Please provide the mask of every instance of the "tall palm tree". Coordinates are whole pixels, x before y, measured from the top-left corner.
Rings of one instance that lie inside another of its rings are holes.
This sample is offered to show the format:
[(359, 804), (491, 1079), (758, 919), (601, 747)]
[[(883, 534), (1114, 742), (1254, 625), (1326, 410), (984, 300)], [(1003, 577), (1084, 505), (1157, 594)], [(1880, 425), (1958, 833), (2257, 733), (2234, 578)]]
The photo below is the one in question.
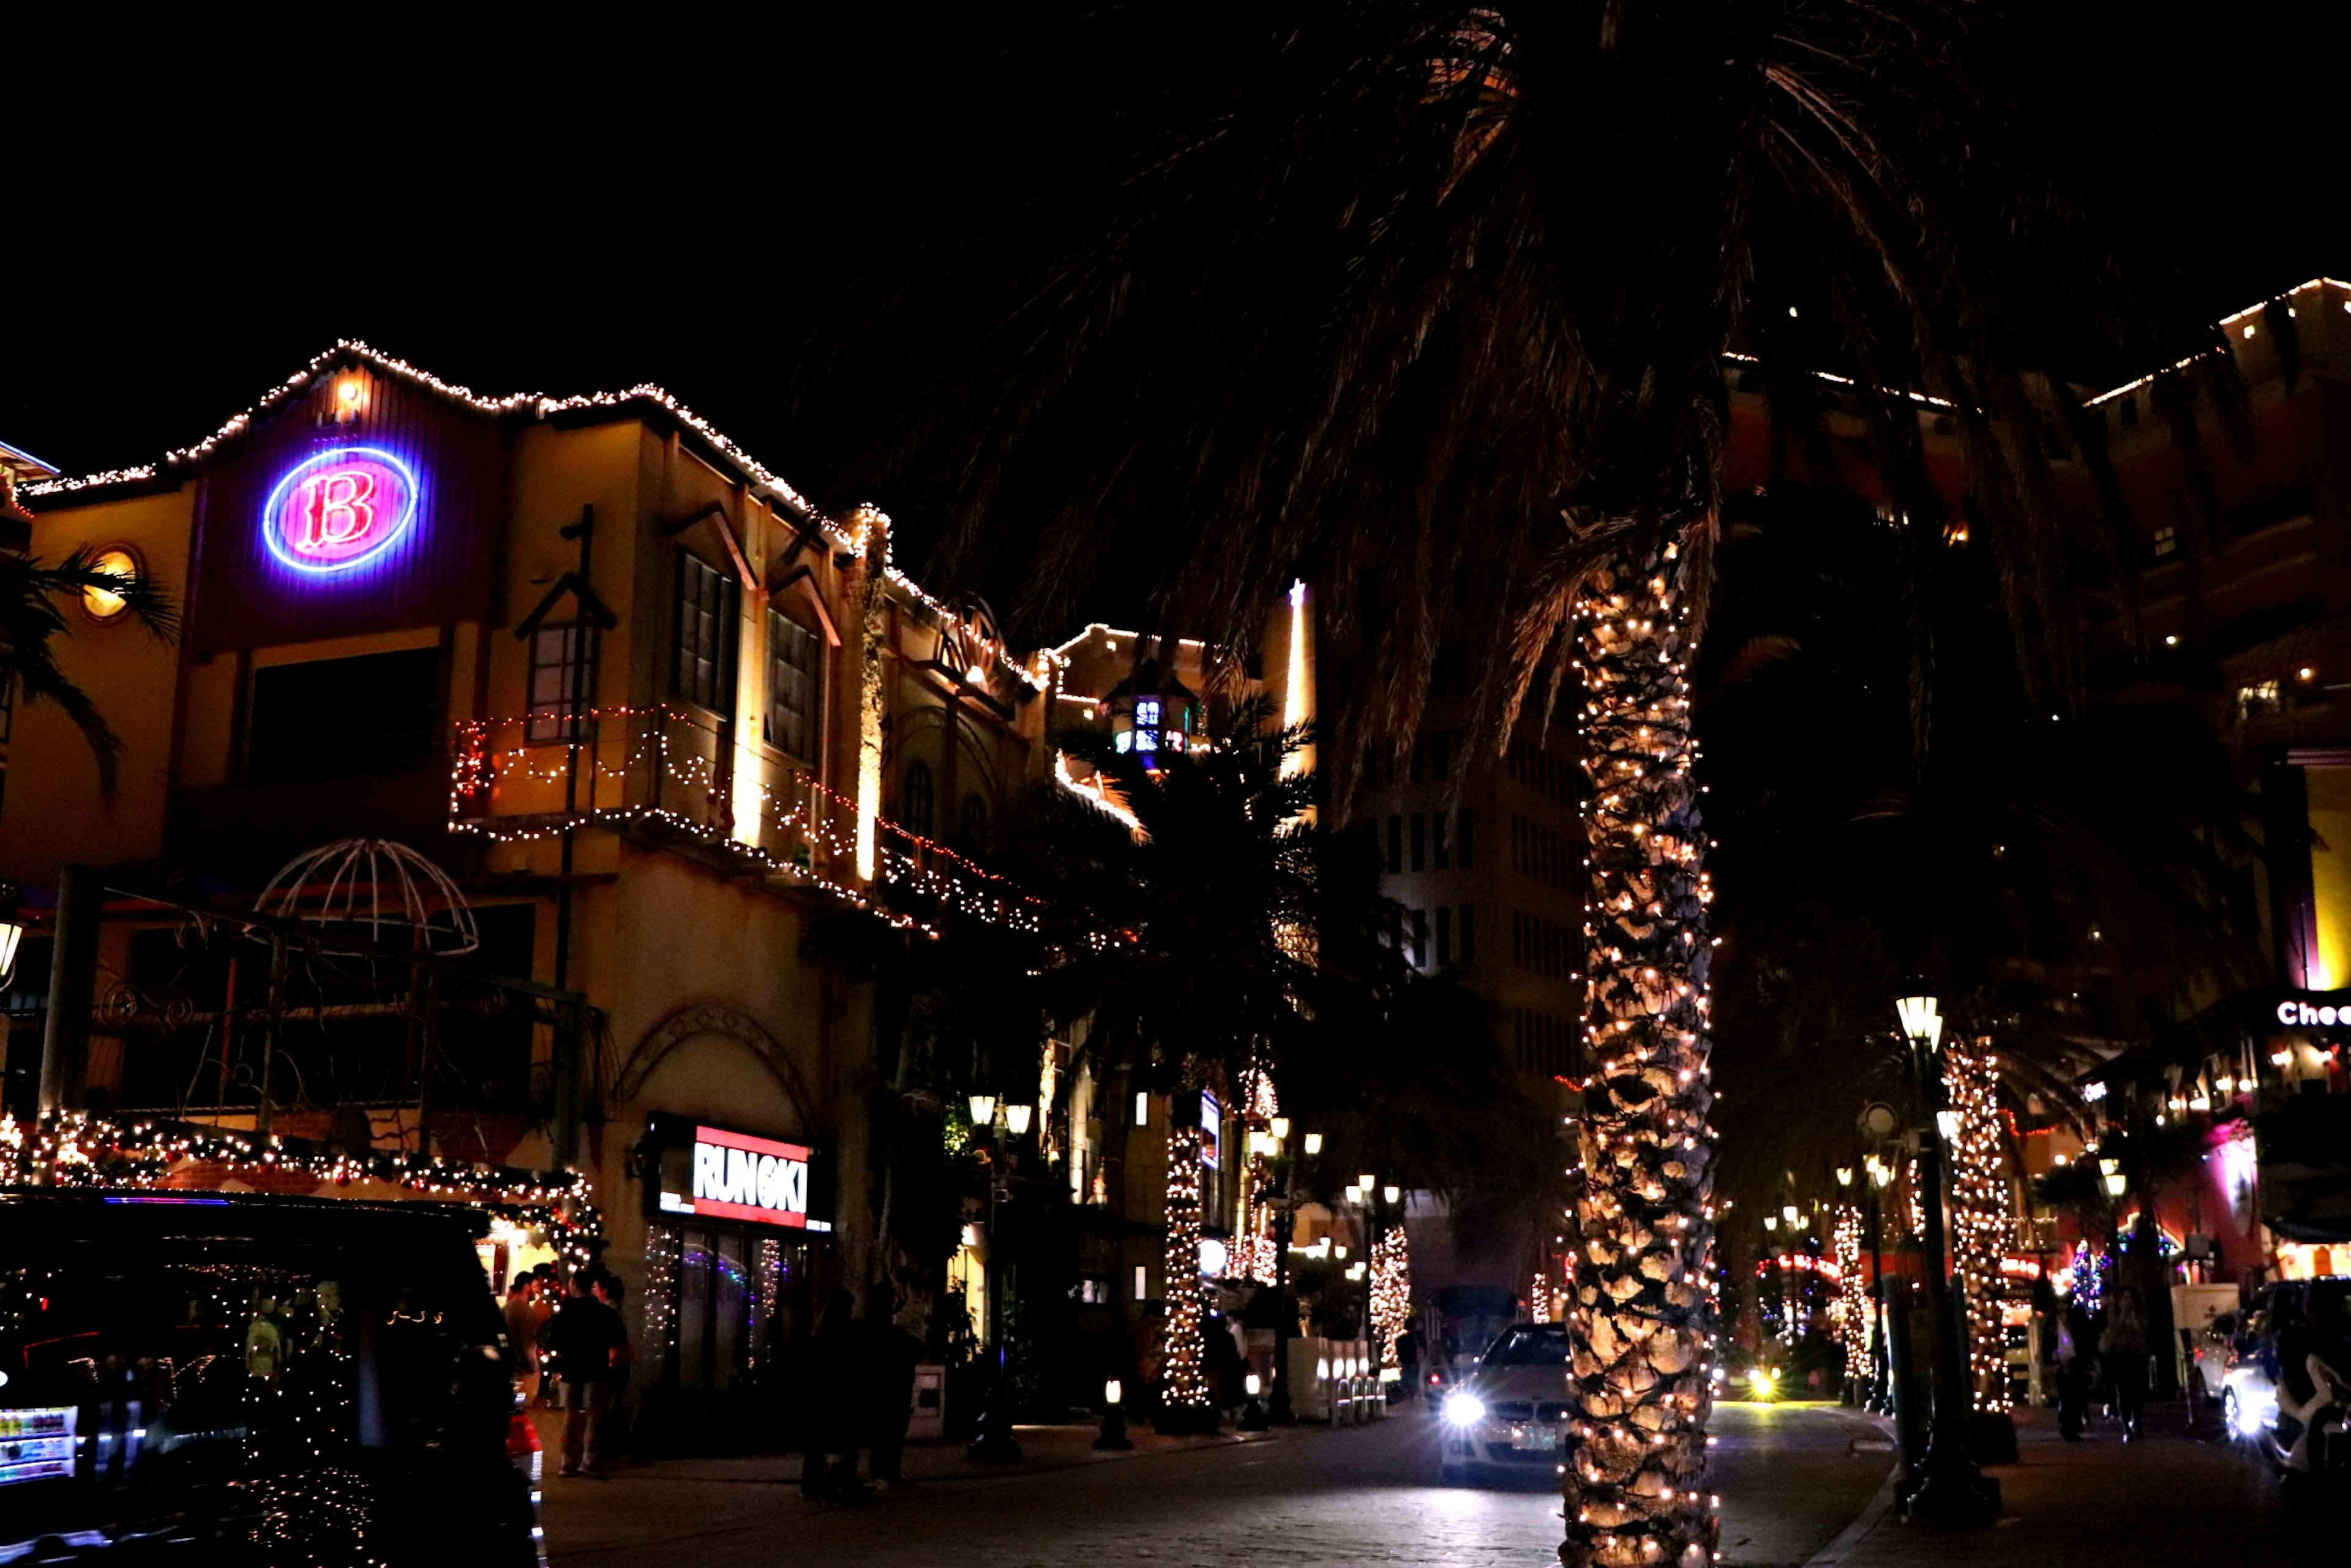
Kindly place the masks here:
[(179, 615), (171, 596), (152, 576), (100, 570), (98, 551), (82, 546), (53, 566), (36, 558), (0, 550), (0, 680), (14, 684), (12, 695), (56, 706), (82, 734), (96, 764), (102, 798), (110, 802), (118, 793), (122, 741), (92, 698), (57, 664), (57, 641), (71, 632), (64, 606), (95, 591), (120, 600), (120, 613), (130, 613), (159, 639), (176, 637)]
[(1588, 1029), (1601, 1073), (1587, 1098), (1573, 1367), (1583, 1440), (1567, 1478), (1568, 1563), (1705, 1564), (1719, 1533), (1703, 1489), (1711, 1248), (1706, 880), (1685, 676), (1709, 589), (1728, 421), (1723, 357), (1737, 351), (1794, 420), (1840, 404), (1869, 423), (1894, 510), (1937, 528), (1918, 402), (1868, 389), (1905, 388), (1942, 400), (2015, 623), (2049, 633), (2032, 667), (2066, 690), (2065, 557), (2053, 547), (2039, 466), (2063, 431), (2027, 298), (2144, 363), (2169, 363), (2196, 345), (2171, 331), (2172, 306), (2083, 232), (2079, 211), (2038, 178), (2010, 112), (1973, 67), (1974, 31), (2001, 9), (1935, 0), (1780, 0), (1780, 4), (1370, 0), (1343, 6), (1098, 11), (1071, 68), (1137, 87), (1142, 103), (1107, 148), (1093, 197), (1020, 208), (971, 252), (1029, 257), (975, 298), (925, 273), (824, 364), (872, 371), (900, 417), (852, 486), (893, 476), (893, 504), (953, 518), (944, 568), (969, 578), (1033, 562), (1017, 601), (1050, 612), (1106, 582), (1151, 583), (1209, 635), (1233, 635), (1293, 570), (1314, 575), (1336, 634), (1365, 651), (1334, 714), (1337, 803), (1367, 736), (1409, 737), (1445, 616), (1486, 627), (1478, 711), (1497, 745), (1530, 704), (1578, 720), (1589, 781)]

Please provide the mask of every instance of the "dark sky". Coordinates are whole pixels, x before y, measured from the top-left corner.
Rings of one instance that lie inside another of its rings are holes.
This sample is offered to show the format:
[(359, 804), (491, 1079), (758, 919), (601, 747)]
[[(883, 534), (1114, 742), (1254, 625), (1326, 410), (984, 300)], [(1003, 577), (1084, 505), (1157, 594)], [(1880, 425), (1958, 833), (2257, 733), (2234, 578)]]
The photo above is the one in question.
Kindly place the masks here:
[[(357, 337), (480, 391), (565, 392), (659, 381), (806, 489), (821, 492), (846, 433), (789, 411), (784, 392), (808, 333), (874, 265), (989, 193), (1051, 191), (1060, 158), (1085, 144), (1092, 115), (1123, 85), (1103, 61), (1060, 58), (1019, 8), (919, 8), (879, 4), (753, 25), (686, 8), (575, 13), (559, 50), (548, 43), (559, 13), (538, 12), (528, 30), (328, 35), (308, 24), (19, 52), (8, 113), (10, 235), (0, 242), (0, 436), (73, 471), (142, 461), (204, 434), (338, 337)], [(2091, 183), (2169, 242), (2215, 315), (2318, 273), (2351, 270), (2329, 110), (2351, 26), (2268, 0), (2229, 6), (2035, 0), (2061, 23), (2025, 58), (2054, 145)]]

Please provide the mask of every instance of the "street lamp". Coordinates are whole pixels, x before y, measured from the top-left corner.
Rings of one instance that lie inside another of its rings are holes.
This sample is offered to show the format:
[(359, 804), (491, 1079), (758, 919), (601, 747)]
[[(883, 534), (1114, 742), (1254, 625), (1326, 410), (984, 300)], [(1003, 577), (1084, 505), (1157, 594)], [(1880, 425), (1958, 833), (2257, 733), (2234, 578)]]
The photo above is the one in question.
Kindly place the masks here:
[(1309, 1132), (1303, 1135), (1303, 1153), (1309, 1156), (1317, 1156), (1322, 1153), (1323, 1143), (1323, 1135), (1318, 1132)]
[(1947, 1271), (1944, 1197), (1946, 1117), (1953, 1115), (1940, 1107), (1939, 1041), (1943, 1025), (1936, 998), (1922, 992), (1897, 998), (1895, 1007), (1908, 1045), (1917, 1103), (1922, 1116), (1919, 1182), (1925, 1211), (1925, 1265), (1936, 1346), (1931, 1430), (1917, 1484), (1907, 1500), (1911, 1512), (1962, 1525), (1987, 1525), (2001, 1512), (1998, 1486), (1982, 1476), (1968, 1451), (1968, 1423), (1973, 1398), (1959, 1341), (1954, 1284)]
[(2120, 1168), (2120, 1160), (2113, 1158), (2100, 1158), (2099, 1163), (2105, 1189), (2110, 1197), (2119, 1198), (2125, 1195), (2128, 1179)]
[(992, 1125), (998, 1099), (993, 1094), (975, 1092), (968, 1096), (969, 1117), (975, 1129), (985, 1129)]
[(1104, 1412), (1099, 1434), (1092, 1446), (1099, 1450), (1128, 1450), (1134, 1447), (1128, 1434), (1123, 1409), (1123, 1385), (1118, 1378), (1111, 1378), (1104, 1384)]
[[(1023, 1454), (1012, 1433), (1007, 1343), (1002, 1319), (1004, 1294), (999, 1280), (1004, 1260), (997, 1255), (999, 1205), (1007, 1197), (1005, 1153), (999, 1145), (987, 1162), (989, 1258), (986, 1278), (988, 1331), (996, 1350), (995, 1375), (977, 1422), (975, 1436), (966, 1450), (967, 1458), (977, 1462), (1019, 1463)], [(994, 1094), (974, 1092), (968, 1097), (975, 1134), (990, 1134), (994, 1128), (998, 1101)], [(1017, 1133), (1026, 1126), (1029, 1106), (1019, 1106), (1021, 1126), (1011, 1129)], [(1013, 1120), (1008, 1108), (1007, 1123)]]
[(1014, 1103), (1004, 1106), (1004, 1115), (1007, 1127), (1016, 1136), (1026, 1135), (1031, 1124), (1033, 1107), (1027, 1103)]

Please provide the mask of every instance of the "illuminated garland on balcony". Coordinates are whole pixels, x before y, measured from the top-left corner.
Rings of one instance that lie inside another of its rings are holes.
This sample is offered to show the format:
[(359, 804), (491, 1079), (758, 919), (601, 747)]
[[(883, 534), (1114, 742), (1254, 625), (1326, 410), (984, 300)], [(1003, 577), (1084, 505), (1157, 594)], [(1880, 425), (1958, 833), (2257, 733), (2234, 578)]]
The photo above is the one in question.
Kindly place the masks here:
[(2011, 1228), (2011, 1205), (1997, 1096), (1997, 1061), (1988, 1038), (1951, 1040), (1943, 1050), (1943, 1076), (1948, 1103), (1959, 1115), (1958, 1134), (1950, 1149), (1952, 1265), (1963, 1291), (1969, 1332), (1970, 1364), (1976, 1408), (1991, 1412), (2009, 1409), (2005, 1338), (2000, 1320), (2003, 1261)]
[(343, 1187), (356, 1181), (374, 1181), (503, 1214), (526, 1228), (538, 1230), (571, 1270), (593, 1262), (605, 1239), (600, 1213), (588, 1197), (591, 1186), (585, 1176), (496, 1169), (443, 1158), (389, 1154), (353, 1155), (320, 1150), (296, 1150), (276, 1139), (197, 1129), (183, 1124), (122, 1123), (80, 1112), (47, 1112), (29, 1124), (0, 1113), (0, 1169), (14, 1185), (45, 1183), (57, 1186), (206, 1190), (189, 1166), (219, 1167), (225, 1177), (291, 1174)]
[[(572, 826), (653, 824), (849, 903), (899, 927), (936, 936), (935, 925), (875, 905), (862, 889), (818, 870), (817, 858), (844, 862), (855, 853), (854, 830), (818, 815), (814, 801), (829, 801), (853, 824), (856, 803), (811, 776), (792, 768), (792, 784), (779, 789), (758, 784), (754, 807), (762, 837), (798, 838), (810, 848), (807, 860), (774, 852), (715, 822), (664, 807), (594, 805), (601, 787), (622, 789), (638, 769), (656, 768), (668, 782), (716, 796), (715, 760), (702, 756), (674, 757), (666, 725), (687, 717), (672, 707), (613, 706), (582, 711), (582, 720), (652, 720), (618, 762), (606, 760), (594, 742), (582, 742), (582, 777), (590, 804), (571, 813)], [(883, 883), (936, 902), (957, 913), (1020, 930), (1040, 929), (1042, 903), (953, 849), (882, 818), (879, 878)], [(532, 818), (530, 826), (501, 828), (498, 817), (466, 815), (467, 808), (488, 798), (503, 781), (518, 780), (550, 787), (562, 783), (569, 769), (568, 743), (556, 741), (493, 747), (489, 737), (495, 727), (523, 724), (524, 720), (460, 720), (449, 795), (450, 831), (507, 843), (559, 837), (564, 825)]]
[(1205, 1368), (1204, 1307), (1200, 1271), (1202, 1134), (1198, 1127), (1171, 1127), (1167, 1136), (1166, 1232), (1164, 1258), (1165, 1338), (1162, 1402), (1168, 1408), (1191, 1410), (1204, 1416), (1213, 1406)]

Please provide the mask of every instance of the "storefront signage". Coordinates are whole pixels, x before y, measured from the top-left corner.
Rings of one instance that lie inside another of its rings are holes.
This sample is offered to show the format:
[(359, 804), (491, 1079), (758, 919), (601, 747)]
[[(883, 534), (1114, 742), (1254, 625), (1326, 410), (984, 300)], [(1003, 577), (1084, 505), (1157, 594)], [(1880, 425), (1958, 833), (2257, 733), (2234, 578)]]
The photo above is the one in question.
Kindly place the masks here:
[(1200, 1124), (1202, 1133), (1201, 1163), (1207, 1168), (1215, 1169), (1219, 1167), (1221, 1155), (1221, 1104), (1213, 1092), (1204, 1091), (1201, 1095), (1201, 1110)]
[(2276, 1003), (2273, 1015), (2280, 1025), (2294, 1028), (2351, 1026), (2351, 1000), (2342, 999), (2341, 993), (2325, 993), (2338, 999), (2332, 1002), (2319, 1002), (2312, 999), (2314, 993), (2285, 998)]
[(810, 1151), (807, 1147), (704, 1125), (695, 1129), (691, 1167), (691, 1192), (681, 1205), (677, 1195), (664, 1190), (662, 1206), (666, 1209), (796, 1228), (830, 1228), (810, 1224), (809, 1210)]
[(319, 575), (362, 568), (393, 548), (414, 522), (420, 490), (414, 473), (401, 458), (379, 448), (352, 446), (319, 453), (284, 474), (271, 492), (261, 517), (265, 543), (277, 560), (298, 570)]

